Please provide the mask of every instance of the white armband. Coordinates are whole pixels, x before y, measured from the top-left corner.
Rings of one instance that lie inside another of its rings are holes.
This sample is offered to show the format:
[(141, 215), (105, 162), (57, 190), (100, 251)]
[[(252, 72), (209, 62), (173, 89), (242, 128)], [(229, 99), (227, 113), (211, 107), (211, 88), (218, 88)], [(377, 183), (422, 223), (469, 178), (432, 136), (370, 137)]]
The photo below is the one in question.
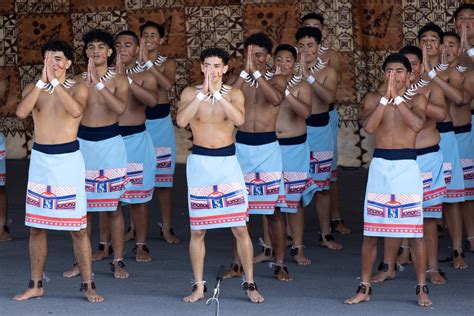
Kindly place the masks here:
[(394, 103), (398, 106), (400, 103), (404, 102), (404, 98), (400, 96), (398, 96), (394, 99)]
[(379, 103), (383, 105), (384, 106), (386, 106), (388, 104), (389, 100), (383, 96), (382, 96), (379, 101)]
[(285, 97), (286, 97), (292, 93), (288, 90), (290, 89), (285, 89)]
[(240, 77), (244, 79), (247, 79), (249, 75), (249, 73), (248, 73), (244, 70), (243, 69), (240, 73)]
[(260, 78), (262, 75), (260, 71), (259, 70), (255, 70), (257, 71), (253, 72), (253, 74), (252, 74), (255, 80), (259, 80), (257, 79)]
[(311, 86), (315, 81), (316, 80), (314, 76), (312, 75), (310, 75), (306, 80)]
[(154, 63), (150, 60), (148, 60), (144, 65), (147, 70), (148, 70), (154, 66)]
[(196, 94), (196, 98), (200, 101), (202, 101), (206, 98), (206, 94), (205, 94), (200, 91), (199, 91), (197, 95)]
[(428, 71), (428, 75), (431, 80), (435, 78), (437, 74), (436, 69), (433, 68), (429, 73)]
[(105, 88), (105, 84), (102, 82), (98, 82), (95, 86), (98, 91), (100, 91)]
[(61, 83), (59, 83), (59, 82), (56, 78), (54, 79), (50, 82), (51, 84), (54, 88)]
[(127, 76), (128, 82), (130, 86), (133, 82), (133, 79), (131, 77)]
[(218, 91), (216, 91), (213, 93), (213, 97), (218, 101), (222, 99), (223, 98), (222, 94)]
[(39, 79), (36, 84), (36, 88), (37, 87), (40, 89), (46, 88), (45, 87), (47, 84), (40, 79)]
[(467, 49), (467, 53), (469, 57), (473, 57), (474, 55), (474, 46), (472, 49), (471, 47), (468, 51)]

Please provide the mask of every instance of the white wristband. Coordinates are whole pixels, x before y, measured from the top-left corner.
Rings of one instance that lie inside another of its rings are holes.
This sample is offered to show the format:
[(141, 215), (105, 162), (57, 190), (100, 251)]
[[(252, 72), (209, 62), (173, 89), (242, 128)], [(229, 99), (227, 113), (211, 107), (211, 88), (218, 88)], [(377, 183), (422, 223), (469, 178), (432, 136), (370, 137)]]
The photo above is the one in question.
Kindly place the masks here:
[(434, 79), (436, 77), (437, 73), (435, 69), (433, 68), (429, 73), (428, 71), (428, 75), (430, 79)]
[(316, 79), (315, 78), (313, 75), (311, 75), (307, 77), (306, 81), (311, 85), (315, 82)]
[(394, 103), (398, 106), (400, 103), (404, 102), (404, 98), (400, 96), (398, 96), (394, 99)]
[(379, 103), (383, 105), (384, 106), (386, 106), (388, 104), (389, 100), (383, 96), (382, 96), (379, 101)]
[(290, 89), (285, 89), (285, 97), (286, 97), (292, 93), (288, 90)]
[(47, 84), (40, 79), (40, 80), (37, 81), (36, 86), (37, 87), (40, 89), (46, 88), (45, 87)]
[(148, 70), (154, 66), (154, 63), (150, 60), (148, 60), (144, 65), (146, 68)]
[(218, 91), (215, 91), (213, 94), (214, 99), (216, 99), (218, 101), (222, 99), (223, 98), (222, 94)]
[(259, 70), (255, 70), (257, 71), (253, 72), (253, 76), (255, 80), (259, 80), (257, 79), (260, 78), (262, 75), (260, 71)]
[(467, 49), (467, 53), (469, 57), (473, 57), (474, 55), (474, 46), (472, 49), (471, 47), (468, 51)]
[(199, 91), (197, 95), (196, 94), (196, 98), (200, 101), (202, 101), (206, 98), (206, 94), (205, 94), (200, 91)]
[(128, 82), (130, 86), (133, 82), (133, 79), (131, 77), (127, 76)]
[(98, 91), (100, 91), (105, 88), (105, 84), (102, 82), (98, 82), (95, 86)]
[(247, 79), (249, 75), (249, 73), (248, 73), (244, 70), (243, 69), (240, 73), (240, 77), (244, 79)]
[(53, 87), (55, 87), (60, 84), (58, 80), (56, 78), (54, 79), (50, 82)]

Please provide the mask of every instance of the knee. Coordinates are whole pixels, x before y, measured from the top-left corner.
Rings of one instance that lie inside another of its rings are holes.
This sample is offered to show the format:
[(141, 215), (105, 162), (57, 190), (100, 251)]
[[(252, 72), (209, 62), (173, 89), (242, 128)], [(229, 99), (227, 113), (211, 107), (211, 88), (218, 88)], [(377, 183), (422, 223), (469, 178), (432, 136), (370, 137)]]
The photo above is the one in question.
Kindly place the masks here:
[(240, 227), (232, 227), (231, 229), (233, 234), (236, 239), (240, 239), (245, 237), (249, 235), (248, 234), (247, 227), (246, 226), (242, 226)]
[(375, 237), (364, 236), (363, 243), (363, 247), (376, 247), (377, 245), (378, 239), (379, 238)]
[(203, 239), (205, 236), (206, 230), (191, 230), (191, 239)]
[(42, 229), (36, 228), (31, 227), (30, 230), (30, 236), (36, 238), (34, 237), (38, 237), (46, 235), (46, 230)]
[(79, 239), (86, 238), (87, 236), (87, 231), (86, 229), (82, 229), (78, 231), (71, 231), (70, 233), (73, 239)]

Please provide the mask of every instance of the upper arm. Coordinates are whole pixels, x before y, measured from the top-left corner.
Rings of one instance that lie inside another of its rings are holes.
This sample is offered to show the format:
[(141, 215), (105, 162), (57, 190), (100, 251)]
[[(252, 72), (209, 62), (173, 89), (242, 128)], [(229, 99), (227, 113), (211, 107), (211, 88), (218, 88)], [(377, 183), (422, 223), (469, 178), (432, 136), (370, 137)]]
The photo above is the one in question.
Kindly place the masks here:
[(240, 89), (234, 88), (232, 90), (232, 94), (231, 101), (232, 105), (237, 108), (237, 109), (243, 113), (245, 113), (245, 98), (243, 93)]
[(337, 74), (336, 70), (332, 67), (327, 67), (328, 71), (326, 72), (326, 76), (322, 85), (328, 89), (329, 89), (335, 93), (337, 88)]
[(424, 121), (426, 118), (426, 110), (428, 102), (427, 97), (423, 94), (417, 94), (413, 99), (412, 111)]
[(363, 99), (359, 108), (359, 121), (364, 122), (373, 111), (374, 109), (378, 104), (375, 100), (377, 96), (374, 92), (369, 92)]
[(307, 104), (311, 106), (312, 104), (312, 89), (308, 83), (304, 81), (301, 81), (298, 95), (298, 99), (302, 102)]
[(128, 100), (128, 96), (129, 86), (128, 79), (123, 75), (119, 75), (117, 76), (116, 85), (116, 89), (115, 96), (121, 101), (125, 104), (127, 104)]
[(182, 110), (184, 106), (188, 104), (194, 99), (196, 94), (195, 91), (196, 89), (193, 87), (186, 87), (181, 94), (180, 99), (177, 104), (178, 112), (179, 114), (180, 110)]
[(151, 91), (156, 91), (157, 83), (157, 81), (153, 75), (149, 72), (143, 72), (143, 78), (142, 87)]
[(164, 63), (164, 70), (163, 72), (167, 79), (174, 85), (176, 78), (176, 64), (175, 60), (169, 59)]
[(89, 93), (88, 87), (84, 84), (82, 83), (78, 85), (77, 89), (73, 92), (73, 96), (75, 100), (79, 103), (83, 110), (86, 107), (88, 95)]
[(30, 83), (23, 89), (22, 94), (22, 98), (26, 96), (27, 94), (31, 92), (34, 87), (33, 83)]

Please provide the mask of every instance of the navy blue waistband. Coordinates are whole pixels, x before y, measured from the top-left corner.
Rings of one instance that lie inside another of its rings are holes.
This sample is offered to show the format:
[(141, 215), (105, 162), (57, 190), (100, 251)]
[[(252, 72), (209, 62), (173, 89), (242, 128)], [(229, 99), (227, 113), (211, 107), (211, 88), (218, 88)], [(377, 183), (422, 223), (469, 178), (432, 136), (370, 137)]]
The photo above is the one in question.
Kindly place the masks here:
[(471, 132), (472, 126), (472, 124), (470, 123), (468, 124), (454, 127), (454, 132), (457, 134), (466, 133)]
[(145, 112), (146, 118), (151, 120), (156, 119), (158, 119), (166, 117), (170, 114), (170, 110), (171, 104), (167, 103), (168, 104), (157, 104), (156, 106), (152, 107), (147, 107), (145, 108)]
[(120, 135), (120, 131), (119, 127), (117, 123), (108, 126), (96, 127), (88, 127), (81, 124), (79, 127), (77, 136), (82, 139), (89, 141), (99, 141), (111, 138)]
[(198, 155), (209, 156), (231, 156), (235, 155), (236, 149), (234, 144), (225, 147), (217, 148), (209, 148), (196, 145), (193, 145), (192, 150), (192, 154)]
[(331, 111), (335, 109), (335, 107), (333, 103), (332, 102), (329, 106), (328, 112), (329, 111)]
[(75, 152), (79, 150), (79, 142), (76, 140), (71, 142), (59, 144), (39, 144), (35, 142), (33, 144), (32, 149), (47, 154), (60, 154), (71, 153)]
[(474, 115), (474, 109), (469, 110), (471, 111), (471, 115)]
[(140, 133), (146, 131), (146, 127), (145, 124), (140, 124), (142, 125), (130, 126), (119, 126), (120, 134), (123, 136), (127, 136)]
[(329, 112), (322, 112), (324, 113), (315, 114), (311, 114), (311, 115), (306, 121), (307, 125), (309, 126), (316, 127), (320, 127), (327, 126), (329, 122)]
[(278, 138), (278, 141), (280, 145), (295, 145), (305, 143), (307, 139), (307, 135), (306, 133), (304, 134), (299, 136), (286, 138)]
[(440, 134), (441, 133), (445, 133), (449, 132), (454, 131), (454, 127), (452, 122), (437, 122), (436, 125), (436, 127)]
[(440, 148), (438, 144), (428, 147), (419, 149), (416, 149), (416, 153), (418, 157), (419, 156), (430, 153), (437, 152), (441, 149)]
[(375, 158), (382, 158), (388, 160), (402, 160), (409, 159), (416, 160), (417, 155), (417, 151), (414, 149), (404, 148), (406, 149), (387, 149), (375, 148), (373, 156)]
[(237, 131), (236, 138), (236, 142), (248, 145), (262, 145), (270, 143), (277, 141), (277, 137), (275, 132), (249, 132)]

